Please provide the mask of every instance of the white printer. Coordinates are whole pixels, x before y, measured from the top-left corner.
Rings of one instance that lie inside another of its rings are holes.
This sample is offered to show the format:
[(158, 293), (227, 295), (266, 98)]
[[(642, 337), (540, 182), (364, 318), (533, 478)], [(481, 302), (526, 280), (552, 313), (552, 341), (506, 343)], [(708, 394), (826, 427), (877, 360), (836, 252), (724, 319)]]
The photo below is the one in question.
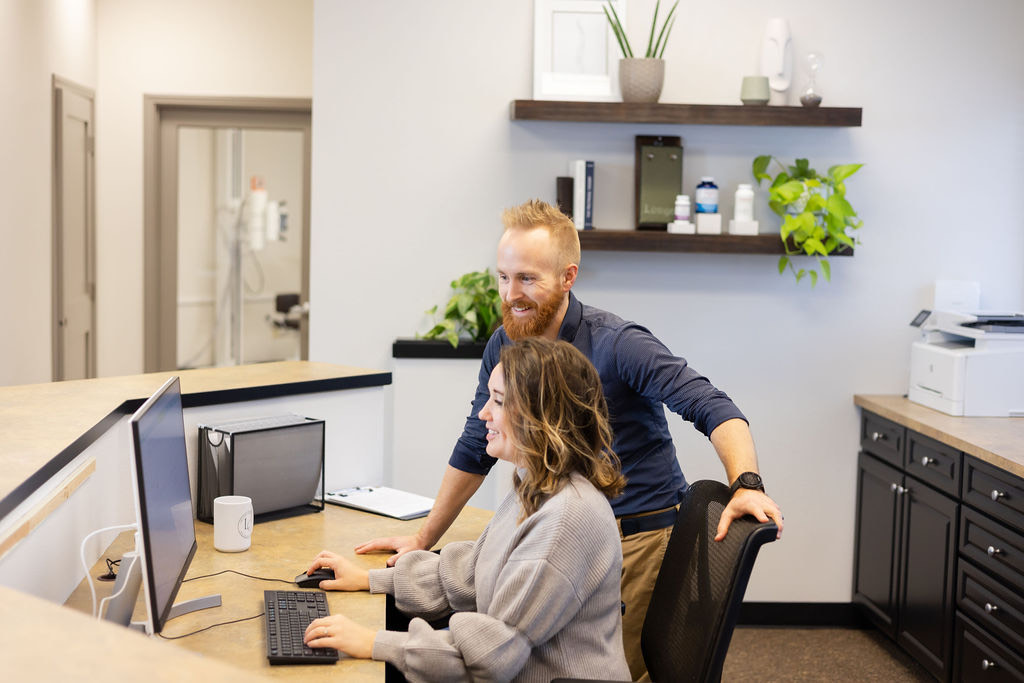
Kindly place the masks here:
[(945, 413), (958, 416), (979, 416), (1024, 417), (1024, 314), (965, 313), (935, 310), (921, 311), (911, 324), (920, 327), (923, 338), (912, 343), (908, 399)]

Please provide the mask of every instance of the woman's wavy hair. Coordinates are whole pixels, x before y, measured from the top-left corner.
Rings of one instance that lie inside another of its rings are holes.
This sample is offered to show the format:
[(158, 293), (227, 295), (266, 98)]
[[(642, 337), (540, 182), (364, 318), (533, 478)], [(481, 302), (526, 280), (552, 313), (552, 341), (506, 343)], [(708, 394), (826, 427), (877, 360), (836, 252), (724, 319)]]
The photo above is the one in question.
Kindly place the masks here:
[(514, 478), (514, 487), (523, 508), (521, 520), (535, 512), (546, 499), (564, 486), (572, 472), (578, 472), (609, 498), (617, 496), (625, 486), (618, 457), (612, 450), (612, 433), (608, 423), (608, 412), (597, 370), (577, 348), (563, 341), (530, 338), (502, 348), (500, 357), (505, 381), (504, 408), (509, 438), (526, 473), (521, 478), (518, 471)]

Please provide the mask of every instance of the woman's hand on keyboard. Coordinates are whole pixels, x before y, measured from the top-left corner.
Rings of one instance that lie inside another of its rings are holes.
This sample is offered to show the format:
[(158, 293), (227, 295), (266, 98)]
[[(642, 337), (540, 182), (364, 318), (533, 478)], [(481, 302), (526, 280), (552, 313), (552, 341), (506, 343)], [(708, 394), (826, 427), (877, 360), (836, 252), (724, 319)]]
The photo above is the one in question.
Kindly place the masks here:
[(368, 659), (372, 657), (373, 647), (376, 631), (364, 627), (341, 615), (333, 615), (312, 621), (306, 629), (304, 641), (306, 645), (312, 648), (332, 648), (345, 653), (352, 657)]

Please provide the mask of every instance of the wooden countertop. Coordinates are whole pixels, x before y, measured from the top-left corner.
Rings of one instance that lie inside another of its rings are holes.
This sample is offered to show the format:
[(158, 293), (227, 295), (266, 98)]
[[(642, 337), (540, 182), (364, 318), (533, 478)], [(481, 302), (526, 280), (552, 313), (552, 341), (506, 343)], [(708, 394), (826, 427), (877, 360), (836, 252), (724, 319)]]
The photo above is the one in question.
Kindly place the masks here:
[(247, 672), (225, 663), (171, 647), (110, 623), (97, 621), (84, 614), (0, 585), (0, 600), (3, 604), (0, 626), (0, 638), (3, 642), (3, 665), (5, 679), (27, 681), (126, 680), (169, 681), (202, 680), (215, 681), (268, 680), (256, 672)]
[[(197, 395), (226, 400), (226, 395), (235, 392), (245, 395), (267, 387), (279, 388), (278, 396), (291, 391), (302, 393), (303, 386), (326, 390), (343, 387), (346, 382), (358, 386), (391, 384), (390, 373), (346, 366), (306, 361), (287, 361), (220, 368), (154, 373), (131, 376), (69, 381), (30, 385), (0, 387), (0, 502), (53, 459), (108, 420), (116, 417), (126, 402), (140, 401), (151, 394), (173, 375), (180, 376), (184, 405), (189, 408), (188, 399)], [(261, 398), (257, 395), (245, 398)]]
[(903, 396), (889, 395), (854, 395), (854, 401), (857, 406), (937, 440), (1020, 477), (1024, 477), (1024, 418), (980, 417), (958, 417), (949, 415), (913, 402)]
[[(256, 524), (250, 549), (240, 553), (220, 553), (213, 548), (213, 525), (195, 522), (198, 549), (186, 577), (198, 577), (230, 569), (261, 577), (291, 579), (306, 568), (314, 556), (324, 548), (340, 553), (367, 568), (383, 568), (389, 554), (354, 555), (353, 546), (375, 537), (410, 534), (418, 529), (423, 520), (405, 522), (329, 504), (323, 512)], [(266, 658), (263, 617), (221, 626), (179, 640), (154, 642), (126, 629), (118, 629), (132, 662), (158, 650), (155, 661), (172, 661), (186, 649), (208, 661), (271, 677), (319, 681), (383, 681), (384, 663), (343, 657), (337, 665), (299, 666), (270, 666)], [(294, 584), (267, 582), (229, 573), (184, 583), (178, 595), (177, 602), (214, 593), (222, 594), (222, 606), (186, 614), (167, 622), (163, 635), (174, 637), (219, 623), (261, 614), (264, 590), (297, 590)], [(349, 593), (330, 591), (327, 595), (331, 614), (343, 614), (366, 627), (383, 629), (385, 616), (384, 596), (360, 592)], [(82, 649), (52, 657), (44, 656), (43, 662), (62, 659), (77, 667), (120, 657), (94, 647), (97, 653), (91, 656), (87, 650), (101, 638), (112, 638), (105, 629), (85, 626), (72, 637)], [(466, 506), (438, 545), (477, 538), (492, 516), (492, 512)], [(84, 580), (67, 601), (65, 611), (91, 611), (91, 596)], [(122, 534), (106, 553), (114, 559), (129, 548), (131, 534)], [(37, 625), (25, 629), (37, 633), (48, 631), (52, 609), (42, 610)], [(187, 666), (195, 659), (184, 656), (182, 668), (172, 663), (170, 671), (180, 673), (176, 680), (191, 680)], [(97, 601), (110, 594), (112, 583), (97, 583)], [(7, 619), (0, 619), (0, 637), (14, 630)], [(94, 577), (106, 569), (102, 558), (91, 573)], [(32, 673), (49, 672), (45, 664), (36, 663)], [(144, 618), (140, 608), (136, 612), (135, 620)], [(29, 675), (15, 676), (12, 680), (29, 679)], [(66, 664), (54, 661), (55, 671)], [(13, 644), (28, 640), (23, 636)], [(5, 657), (5, 673), (10, 670)]]

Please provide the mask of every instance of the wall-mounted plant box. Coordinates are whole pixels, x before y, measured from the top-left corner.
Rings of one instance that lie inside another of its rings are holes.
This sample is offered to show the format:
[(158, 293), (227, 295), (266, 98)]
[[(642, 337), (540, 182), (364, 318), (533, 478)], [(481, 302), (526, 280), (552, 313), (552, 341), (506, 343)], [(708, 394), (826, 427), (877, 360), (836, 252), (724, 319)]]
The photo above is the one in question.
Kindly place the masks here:
[(481, 359), (487, 342), (460, 341), (457, 347), (453, 347), (447, 340), (433, 339), (398, 339), (393, 343), (392, 352), (392, 357), (397, 358), (458, 359)]

